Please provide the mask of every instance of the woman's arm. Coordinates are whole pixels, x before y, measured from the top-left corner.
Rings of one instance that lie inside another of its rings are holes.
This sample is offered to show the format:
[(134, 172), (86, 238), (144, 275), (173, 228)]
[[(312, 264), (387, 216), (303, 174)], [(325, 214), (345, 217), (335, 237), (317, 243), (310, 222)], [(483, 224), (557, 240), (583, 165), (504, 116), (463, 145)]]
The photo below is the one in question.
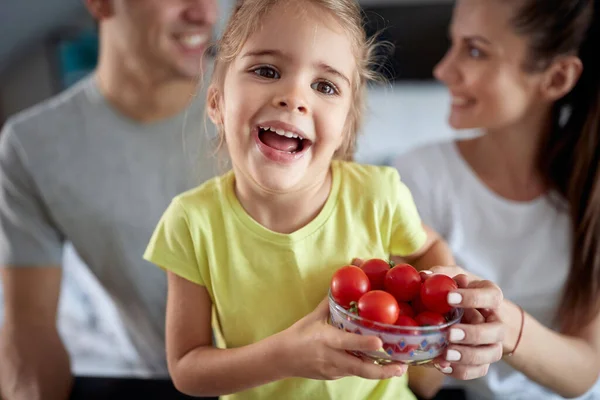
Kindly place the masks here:
[[(600, 375), (600, 314), (586, 327), (582, 327), (578, 334), (570, 336), (558, 333), (544, 326), (527, 313), (525, 314), (521, 337), (518, 347), (512, 356), (504, 358), (512, 367), (520, 371), (533, 381), (565, 397), (578, 397), (591, 389)], [(471, 343), (494, 333), (499, 322), (503, 325), (504, 338), (502, 344), (504, 354), (512, 352), (515, 348), (521, 327), (521, 313), (519, 307), (503, 298), (491, 322), (489, 317), (486, 324), (460, 325), (464, 339), (452, 342), (451, 348), (461, 354), (460, 362), (470, 361), (478, 357), (470, 348), (461, 345)], [(489, 281), (478, 281), (476, 277), (464, 272), (460, 267), (434, 267), (431, 271), (452, 276), (463, 275), (458, 281), (471, 281), (469, 290), (457, 289), (462, 298), (462, 302), (456, 305), (461, 306), (492, 301), (493, 291), (472, 290), (473, 285), (490, 285)], [(485, 325), (491, 328), (484, 330)], [(461, 287), (468, 287), (463, 283)]]
[[(578, 334), (573, 336), (558, 333), (547, 328), (529, 315), (525, 314), (521, 340), (514, 354), (510, 357), (505, 357), (505, 361), (537, 383), (546, 387), (564, 397), (568, 398), (580, 396), (590, 390), (597, 380), (600, 373), (600, 314), (587, 326), (582, 328)], [(504, 343), (505, 352), (509, 352), (514, 349), (521, 326), (521, 316), (519, 308), (514, 304), (505, 300), (499, 311), (499, 316), (506, 326), (506, 337)]]
[(192, 396), (217, 396), (241, 391), (281, 379), (294, 376), (315, 379), (333, 379), (353, 375), (369, 379), (386, 379), (405, 374), (406, 367), (393, 365), (381, 366), (366, 362), (348, 354), (346, 350), (377, 351), (382, 345), (381, 340), (376, 337), (363, 336), (344, 332), (327, 324), (328, 304), (326, 299), (311, 313), (286, 330), (256, 343), (242, 347), (224, 350), (212, 347), (211, 316), (212, 305), (207, 289), (168, 272), (168, 293), (166, 327), (167, 356), (169, 371), (177, 390)]

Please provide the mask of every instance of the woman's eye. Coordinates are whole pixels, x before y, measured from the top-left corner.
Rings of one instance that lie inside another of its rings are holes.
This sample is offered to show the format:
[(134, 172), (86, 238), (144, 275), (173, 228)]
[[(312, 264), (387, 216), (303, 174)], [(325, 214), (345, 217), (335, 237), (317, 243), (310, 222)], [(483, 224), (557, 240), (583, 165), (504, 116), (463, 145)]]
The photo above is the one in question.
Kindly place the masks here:
[(483, 56), (483, 52), (480, 50), (476, 48), (471, 46), (468, 50), (470, 57), (477, 59), (482, 58)]
[(337, 92), (336, 88), (331, 84), (326, 82), (317, 82), (310, 85), (313, 89), (325, 94), (330, 95), (336, 94)]
[(280, 77), (279, 73), (274, 69), (270, 67), (260, 67), (253, 70), (254, 73), (261, 77), (269, 79), (279, 79)]

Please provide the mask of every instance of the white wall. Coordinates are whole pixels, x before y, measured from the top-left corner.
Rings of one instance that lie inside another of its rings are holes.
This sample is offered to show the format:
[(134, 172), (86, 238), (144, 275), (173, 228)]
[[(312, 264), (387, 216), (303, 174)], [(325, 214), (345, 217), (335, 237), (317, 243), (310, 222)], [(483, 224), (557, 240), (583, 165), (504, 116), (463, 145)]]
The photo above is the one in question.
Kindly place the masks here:
[(453, 132), (448, 126), (446, 122), (449, 109), (449, 95), (444, 86), (435, 82), (420, 82), (418, 83), (397, 83), (392, 86), (374, 88), (370, 90), (368, 100), (368, 109), (363, 134), (359, 139), (356, 160), (362, 162), (380, 164), (388, 164), (393, 157), (416, 146), (434, 141), (443, 140), (452, 137)]

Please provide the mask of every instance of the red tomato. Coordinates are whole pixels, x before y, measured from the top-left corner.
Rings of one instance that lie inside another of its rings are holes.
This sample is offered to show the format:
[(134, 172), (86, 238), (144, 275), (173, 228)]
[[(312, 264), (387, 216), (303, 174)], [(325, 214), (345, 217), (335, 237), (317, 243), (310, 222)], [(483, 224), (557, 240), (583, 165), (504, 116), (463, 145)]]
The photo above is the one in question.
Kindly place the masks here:
[(411, 326), (415, 327), (419, 326), (417, 322), (412, 318), (404, 315), (400, 315), (397, 320), (396, 319), (395, 325), (402, 326)]
[(415, 321), (421, 326), (435, 326), (440, 325), (446, 323), (446, 320), (443, 315), (429, 311), (426, 311), (419, 314), (415, 317)]
[(380, 259), (371, 259), (364, 262), (360, 267), (367, 275), (370, 281), (372, 290), (384, 290), (384, 282), (386, 274), (390, 269), (390, 265), (387, 261)]
[(332, 296), (336, 303), (345, 308), (349, 308), (352, 302), (356, 302), (366, 293), (370, 290), (370, 284), (368, 276), (358, 267), (349, 265), (341, 268), (336, 271), (332, 278), (330, 287)]
[(420, 294), (423, 305), (429, 310), (440, 314), (444, 314), (452, 310), (452, 306), (447, 303), (447, 297), (449, 292), (457, 289), (457, 284), (453, 279), (445, 275), (439, 274), (431, 276), (423, 282)]
[(412, 318), (407, 316), (400, 315), (396, 321), (395, 325), (403, 328), (401, 329), (397, 329), (392, 332), (396, 334), (411, 335), (417, 335), (421, 333), (417, 330), (407, 329), (403, 329), (405, 327), (419, 327), (418, 323)]
[(378, 290), (374, 290), (363, 295), (358, 302), (358, 312), (359, 316), (368, 320), (385, 324), (394, 324), (398, 318), (399, 312), (398, 304), (392, 295), (384, 291)]
[(414, 315), (418, 315), (422, 312), (427, 311), (426, 307), (422, 304), (421, 298), (419, 293), (411, 302), (412, 308), (414, 312)]
[(421, 278), (417, 270), (409, 264), (402, 264), (394, 267), (387, 272), (384, 283), (386, 291), (393, 295), (398, 302), (408, 302), (415, 298), (419, 293), (421, 286)]
[(413, 309), (410, 304), (402, 302), (398, 304), (400, 312), (399, 315), (404, 316), (406, 316), (412, 318), (414, 317), (415, 313)]

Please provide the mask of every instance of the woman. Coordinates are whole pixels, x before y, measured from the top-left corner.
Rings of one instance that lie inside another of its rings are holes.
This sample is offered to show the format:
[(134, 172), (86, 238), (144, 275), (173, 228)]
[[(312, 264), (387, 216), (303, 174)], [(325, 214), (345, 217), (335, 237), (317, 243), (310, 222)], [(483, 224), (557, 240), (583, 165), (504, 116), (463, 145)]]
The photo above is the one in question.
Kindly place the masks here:
[[(450, 29), (453, 45), (435, 70), (436, 77), (447, 85), (453, 97), (449, 123), (454, 129), (479, 129), (483, 135), (450, 143), (430, 145), (399, 157), (395, 163), (402, 178), (411, 190), (425, 222), (439, 232), (449, 243), (459, 264), (473, 277), (491, 280), (501, 287), (505, 298), (498, 313), (506, 332), (503, 343), (504, 359), (490, 367), (487, 376), (477, 380), (453, 383), (463, 386), (472, 399), (546, 399), (583, 396), (594, 398), (592, 392), (600, 370), (600, 133), (600, 2), (596, 0), (458, 0)], [(460, 344), (470, 333), (462, 331), (453, 333), (454, 344), (446, 354), (450, 363), (465, 359)], [(461, 268), (436, 270), (451, 275), (464, 272)]]

